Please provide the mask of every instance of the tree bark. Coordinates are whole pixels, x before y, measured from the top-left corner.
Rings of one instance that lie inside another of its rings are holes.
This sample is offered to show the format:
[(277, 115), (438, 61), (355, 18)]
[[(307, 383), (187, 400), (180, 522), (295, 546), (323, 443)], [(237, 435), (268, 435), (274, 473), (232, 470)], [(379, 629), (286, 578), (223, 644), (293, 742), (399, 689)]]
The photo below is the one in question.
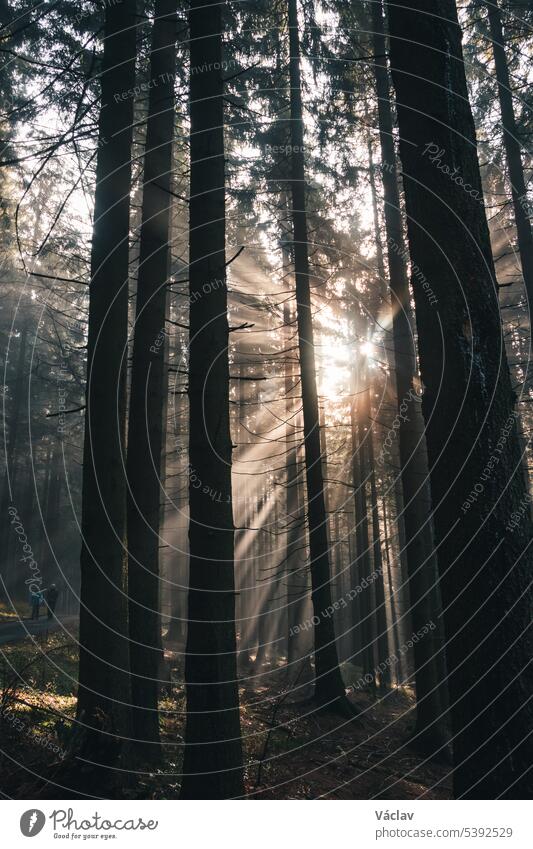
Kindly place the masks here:
[(133, 350), (128, 438), (128, 589), (131, 680), (135, 752), (141, 760), (152, 761), (159, 757), (159, 673), (162, 650), (159, 590), (160, 501), (164, 490), (160, 479), (163, 444), (165, 401), (167, 387), (165, 361), (167, 302), (167, 287), (170, 263), (169, 233), (170, 229), (174, 111), (174, 83), (176, 56), (177, 0), (158, 0), (155, 4), (150, 61), (150, 88), (145, 152), (140, 251)]
[(529, 514), (510, 531), (510, 515), (527, 498), (516, 431), (516, 415), (503, 338), (489, 232), (483, 205), (474, 125), (468, 97), (457, 12), (454, 0), (414, 0), (408, 5), (388, 0), (392, 74), (396, 92), (413, 286), (415, 300), (433, 509), (444, 612), (454, 752), (454, 787), (457, 798), (528, 798), (532, 790), (530, 769), (533, 756), (530, 734), (533, 718), (531, 658), (531, 556), (525, 551), (532, 535)]
[(228, 321), (225, 255), (225, 191), (222, 56), (222, 5), (214, 6), (206, 0), (194, 0), (189, 11), (191, 76), (190, 91), (191, 148), (189, 274), (190, 312), (189, 361), (189, 422), (190, 574), (188, 608), (188, 633), (185, 671), (187, 694), (186, 741), (182, 798), (210, 799), (235, 797), (243, 794), (242, 757), (236, 661), (234, 561), (234, 528), (232, 510), (231, 468), (232, 452), (229, 422)]
[(124, 441), (126, 405), (125, 366), (127, 354), (129, 230), (133, 97), (119, 97), (133, 87), (135, 80), (136, 30), (136, 0), (124, 0), (105, 8), (103, 69), (101, 79), (101, 99), (91, 266), (84, 458), (83, 462), (80, 633), (80, 655), (77, 717), (91, 733), (85, 735), (85, 749), (91, 760), (111, 764), (122, 749), (122, 739), (130, 733), (130, 699), (125, 574), (126, 557), (125, 552), (126, 487), (124, 469)]
[(415, 683), (417, 697), (416, 746), (427, 754), (437, 753), (445, 746), (449, 737), (446, 718), (447, 695), (446, 690), (446, 666), (442, 643), (441, 604), (431, 514), (427, 457), (424, 441), (424, 426), (420, 407), (414, 334), (411, 319), (410, 295), (406, 261), (408, 254), (405, 244), (399, 192), (397, 159), (394, 141), (390, 86), (382, 6), (381, 2), (372, 4), (372, 23), (375, 60), (374, 68), (378, 109), (389, 281), (392, 298), (392, 314), (395, 378), (399, 426), (398, 430), (401, 477), (411, 620), (414, 634), (432, 622), (435, 628), (414, 646)]
[(485, 3), (488, 14), (496, 74), (503, 132), (503, 137), (511, 190), (518, 244), (523, 276), (529, 307), (529, 314), (533, 309), (533, 235), (530, 218), (533, 209), (529, 203), (521, 156), (519, 137), (514, 111), (511, 86), (505, 49), (501, 13), (497, 0)]

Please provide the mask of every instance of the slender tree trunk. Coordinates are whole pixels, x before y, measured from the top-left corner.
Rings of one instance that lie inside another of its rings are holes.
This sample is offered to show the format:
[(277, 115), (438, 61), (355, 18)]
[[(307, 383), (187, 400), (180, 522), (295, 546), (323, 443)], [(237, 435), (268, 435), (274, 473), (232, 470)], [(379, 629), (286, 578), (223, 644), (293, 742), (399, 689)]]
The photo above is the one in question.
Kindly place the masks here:
[(387, 519), (387, 508), (385, 494), (382, 498), (383, 523), (384, 533), (385, 555), (389, 593), (393, 639), (394, 653), (396, 657), (396, 679), (398, 684), (402, 684), (404, 676), (402, 658), (398, 651), (401, 645), (397, 610), (399, 604), (395, 596), (395, 588), (393, 578), (390, 549), (391, 549), (388, 532)]
[(91, 760), (112, 763), (121, 750), (123, 738), (129, 735), (130, 717), (128, 706), (130, 697), (125, 580), (126, 550), (125, 544), (126, 488), (124, 469), (124, 442), (126, 403), (125, 369), (127, 349), (129, 230), (133, 97), (115, 99), (115, 95), (130, 90), (135, 82), (136, 28), (136, 0), (124, 0), (105, 8), (104, 48), (94, 220), (92, 245), (84, 456), (83, 464), (80, 635), (80, 657), (77, 717), (91, 733), (85, 735), (86, 751)]
[[(342, 514), (339, 503), (337, 503), (333, 518), (333, 528), (335, 543), (334, 551), (333, 574), (333, 582), (334, 592), (336, 599), (344, 599), (343, 580), (344, 571), (343, 564), (343, 541), (342, 537), (343, 531), (341, 526)], [(344, 662), (346, 658), (346, 653), (344, 650), (344, 643), (345, 629), (343, 619), (342, 607), (334, 618), (334, 622), (340, 663)]]
[(47, 496), (44, 517), (44, 529), (46, 536), (44, 546), (44, 555), (41, 561), (41, 567), (43, 574), (44, 586), (48, 587), (57, 577), (56, 551), (58, 540), (60, 524), (60, 505), (62, 478), (61, 472), (62, 460), (61, 442), (59, 441), (53, 446), (48, 479)]
[[(253, 519), (256, 500), (250, 494), (254, 487), (246, 473), (249, 471), (249, 463), (245, 463), (244, 468), (245, 474), (240, 476), (239, 497), (240, 511), (242, 518), (238, 524), (244, 529), (235, 545), (235, 552), (240, 554), (239, 559), (241, 566), (240, 581), (237, 587), (238, 593), (238, 622), (239, 626), (238, 667), (240, 674), (246, 678), (252, 670), (250, 655), (256, 647), (257, 620), (255, 606), (256, 600), (255, 577), (255, 561), (253, 532), (245, 529), (255, 527)], [(239, 399), (239, 437), (241, 460), (247, 460), (249, 447), (249, 418), (247, 414), (247, 407), (250, 395), (248, 390), (249, 384), (246, 379), (242, 379), (238, 381)], [(239, 366), (239, 377), (246, 378), (247, 370), (245, 356)]]
[(307, 490), (312, 593), (313, 611), (318, 620), (314, 630), (315, 644), (315, 699), (323, 707), (336, 706), (344, 710), (350, 710), (339, 668), (333, 621), (332, 617), (323, 614), (331, 605), (331, 577), (323, 478), (321, 460), (319, 416), (311, 303), (306, 204), (304, 156), (303, 113), (301, 90), (300, 49), (298, 26), (297, 0), (288, 0), (288, 18), (290, 49), (291, 167), (291, 189), (298, 332), (303, 410), (304, 438)]
[(369, 511), (367, 487), (369, 478), (368, 447), (367, 442), (368, 434), (369, 411), (367, 406), (368, 396), (365, 384), (368, 380), (368, 369), (366, 361), (359, 372), (360, 382), (354, 382), (354, 403), (355, 415), (352, 419), (352, 460), (356, 523), (357, 557), (357, 586), (360, 591), (359, 599), (360, 605), (360, 627), (363, 650), (361, 655), (364, 674), (372, 676), (372, 687), (375, 687), (375, 641), (374, 624), (375, 612), (374, 583), (371, 576), (372, 572), (370, 555), (371, 549), (369, 529)]
[[(381, 687), (389, 687), (391, 679), (389, 660), (389, 646), (386, 615), (382, 549), (381, 549), (380, 526), (376, 481), (376, 473), (374, 451), (374, 435), (371, 411), (370, 384), (370, 373), (368, 376), (366, 403), (368, 427), (367, 447), (370, 482), (370, 493), (372, 524), (372, 543), (374, 572), (376, 573), (375, 585), (377, 644), (378, 662), (380, 666), (379, 682)], [(381, 300), (386, 301), (385, 270), (383, 249), (380, 228), (378, 203), (373, 156), (372, 141), (369, 135), (368, 141), (369, 171), (373, 213), (378, 280), (375, 289), (375, 303), (371, 306), (377, 316), (381, 307)], [(394, 369), (394, 357), (387, 344), (387, 357), (390, 370)]]
[[(23, 485), (20, 489), (20, 499), (16, 499), (20, 505), (17, 509), (25, 529), (26, 537), (35, 541), (35, 551), (37, 555), (37, 563), (42, 573), (42, 559), (39, 552), (40, 542), (39, 533), (42, 529), (42, 524), (37, 518), (39, 507), (42, 511), (43, 505), (35, 505), (35, 455), (28, 456), (24, 465), (19, 472), (19, 481), (22, 476)], [(12, 603), (15, 610), (23, 617), (27, 607), (29, 585), (32, 581), (33, 572), (24, 568), (28, 563), (20, 563), (20, 555), (13, 547), (13, 560), (18, 563), (7, 589), (6, 601)], [(3, 550), (3, 558), (4, 565), (2, 577), (2, 581), (6, 582), (7, 572), (7, 566), (11, 561), (11, 553), (9, 548)], [(7, 526), (14, 536), (11, 521), (14, 517), (6, 513)]]
[[(14, 499), (17, 474), (18, 456), (18, 447), (22, 430), (22, 424), (21, 420), (25, 394), (27, 389), (26, 378), (26, 357), (28, 330), (28, 325), (25, 320), (20, 331), (15, 378), (12, 393), (12, 399), (8, 422), (7, 446), (5, 454), (5, 469), (2, 487), (1, 517), (0, 528), (0, 550), (4, 553), (6, 566), (4, 577), (5, 582), (8, 587), (13, 579), (10, 573), (11, 552), (13, 545), (13, 538), (7, 512)], [(22, 516), (23, 521), (29, 517)]]
[(189, 273), (190, 309), (189, 368), (190, 575), (186, 661), (187, 713), (182, 798), (209, 799), (235, 797), (243, 794), (242, 758), (236, 659), (234, 561), (234, 528), (232, 510), (231, 470), (232, 450), (229, 423), (228, 319), (225, 256), (225, 192), (222, 54), (222, 7), (203, 0), (194, 0), (189, 11), (191, 76), (190, 83), (191, 156)]
[(382, 688), (390, 686), (389, 646), (385, 599), (384, 578), (383, 573), (384, 569), (381, 542), (379, 511), (376, 482), (374, 451), (374, 438), (371, 415), (370, 390), (370, 384), (367, 389), (368, 432), (366, 439), (370, 480), (370, 502), (372, 522), (372, 541), (374, 581), (378, 663), (380, 668), (379, 683)]
[(38, 561), (41, 565), (45, 560), (48, 545), (46, 535), (46, 523), (47, 507), (49, 500), (49, 496), (52, 462), (52, 443), (49, 441), (46, 451), (46, 456), (44, 464), (45, 472), (42, 490), (42, 496), (40, 499), (42, 519), (42, 523), (38, 554)]
[[(360, 586), (361, 578), (369, 575), (368, 544), (368, 537), (365, 545), (364, 535), (367, 528), (363, 521), (363, 506), (361, 476), (361, 458), (359, 448), (357, 420), (358, 416), (358, 384), (354, 367), (352, 367), (351, 378), (350, 428), (351, 450), (351, 468), (353, 489), (354, 517), (353, 542), (353, 556), (350, 562), (350, 577), (351, 589), (356, 590)], [(349, 603), (349, 620), (351, 624), (351, 645), (352, 663), (360, 658), (361, 648), (364, 644), (362, 632), (362, 623), (364, 606), (358, 591), (355, 596)], [(364, 656), (360, 664), (364, 667)]]
[[(298, 661), (302, 660), (302, 639), (300, 635), (300, 628), (303, 623), (307, 590), (306, 574), (302, 573), (302, 560), (300, 550), (304, 528), (303, 514), (299, 490), (299, 473), (297, 437), (298, 433), (295, 415), (295, 370), (290, 360), (293, 352), (287, 352), (288, 361), (285, 367), (285, 388), (287, 425), (286, 430), (286, 519), (286, 562), (287, 584), (287, 624), (288, 628), (287, 647), (287, 664), (289, 680), (293, 681), (298, 677), (299, 671)], [(287, 350), (291, 347), (292, 328), (290, 304), (286, 302), (284, 306), (284, 323), (286, 330), (285, 340)]]
[(9, 435), (6, 467), (11, 469), (10, 476), (11, 487), (13, 490), (16, 477), (16, 465), (18, 457), (18, 448), (22, 431), (21, 422), (21, 417), (26, 394), (27, 386), (26, 366), (28, 334), (28, 323), (26, 319), (20, 331), (15, 381), (14, 385), (12, 409), (9, 421)]
[[(503, 338), (489, 232), (483, 205), (474, 126), (468, 96), (457, 13), (454, 0), (412, 0), (409, 6), (388, 0), (392, 74), (396, 92), (413, 286), (415, 300), (433, 508), (444, 611), (455, 765), (454, 784), (456, 796), (472, 798), (528, 798), (531, 793), (532, 742), (530, 736), (533, 718), (531, 654), (531, 556), (526, 551), (532, 535), (528, 514), (515, 529), (509, 530), (509, 517), (526, 498), (516, 426), (516, 415)], [(440, 153), (442, 168), (430, 159), (433, 144)], [(459, 173), (461, 181), (449, 177)]]
[(441, 604), (432, 526), (427, 458), (424, 442), (424, 426), (420, 408), (414, 335), (411, 319), (410, 293), (406, 262), (408, 254), (405, 244), (401, 211), (390, 93), (390, 83), (387, 65), (382, 4), (372, 4), (372, 23), (375, 60), (374, 67), (377, 93), (388, 256), (389, 282), (392, 295), (393, 336), (396, 388), (398, 410), (400, 467), (412, 627), (415, 634), (433, 622), (434, 629), (414, 645), (414, 660), (417, 701), (416, 746), (427, 754), (439, 753), (449, 737), (446, 718), (447, 695), (446, 690), (446, 664), (442, 645)]
[[(287, 670), (288, 680), (292, 682), (301, 677), (300, 661), (304, 658), (305, 649), (301, 632), (301, 627), (305, 620), (305, 611), (308, 600), (308, 575), (304, 565), (306, 556), (302, 554), (305, 521), (304, 516), (301, 470), (298, 460), (299, 430), (301, 426), (300, 415), (297, 411), (298, 402), (297, 397), (298, 392), (296, 383), (297, 371), (293, 361), (296, 354), (292, 349), (295, 344), (294, 316), (290, 301), (286, 300), (283, 310), (286, 355), (284, 387), (286, 402), (285, 414), (287, 419), (286, 434), (286, 518), (287, 628)], [(282, 232), (282, 256), (283, 280), (289, 279), (291, 260), (289, 246), (289, 233)], [(281, 207), (283, 218), (290, 215), (288, 200), (285, 192), (282, 197)], [(283, 222), (282, 227), (286, 230), (287, 224)], [(305, 660), (309, 663), (309, 655)]]
[[(270, 656), (271, 647), (270, 643), (271, 627), (271, 602), (273, 590), (273, 581), (271, 577), (271, 571), (268, 565), (271, 561), (271, 539), (268, 533), (260, 533), (258, 537), (259, 547), (259, 554), (257, 564), (257, 584), (260, 596), (260, 603), (257, 614), (257, 627), (258, 647), (254, 663), (254, 671), (259, 672)], [(268, 489), (268, 480), (259, 503), (258, 519), (257, 527), (261, 528), (270, 522), (270, 505), (274, 503), (274, 496)]]
[(328, 539), (328, 551), (331, 552), (330, 533), (330, 524), (329, 520), (330, 512), (330, 496), (328, 480), (328, 465), (327, 442), (327, 428), (325, 414), (325, 404), (320, 405), (320, 397), (318, 400), (320, 439), (320, 451), (324, 489), (324, 499), (326, 518), (326, 524)]
[[(183, 482), (178, 498), (174, 499), (176, 513), (177, 533), (179, 544), (177, 556), (173, 557), (173, 566), (170, 571), (171, 579), (169, 598), (170, 619), (165, 637), (166, 642), (178, 643), (181, 651), (185, 642), (186, 601), (184, 597), (187, 583), (188, 555), (186, 548), (186, 534), (188, 523), (187, 511), (188, 505), (188, 496)], [(174, 401), (174, 440), (177, 447), (177, 464), (175, 468), (180, 480), (186, 481), (186, 466), (184, 453), (181, 446), (185, 436), (186, 424), (183, 409), (184, 405), (179, 394)]]
[[(234, 363), (234, 367), (239, 376), (234, 423), (237, 444), (233, 459), (232, 473), (236, 476), (237, 489), (239, 494), (236, 506), (234, 517), (240, 530), (236, 533), (234, 545), (236, 557), (242, 565), (241, 570), (235, 574), (236, 590), (236, 632), (238, 649), (237, 658), (237, 666), (240, 673), (241, 651), (244, 644), (242, 640), (247, 606), (247, 592), (246, 588), (249, 584), (247, 564), (244, 556), (247, 532), (245, 528), (247, 519), (246, 506), (246, 478), (239, 474), (242, 470), (242, 462), (246, 460), (246, 451), (247, 433), (245, 425), (246, 416), (245, 397), (245, 387), (246, 381), (242, 379), (245, 375), (244, 359), (239, 352)], [(246, 662), (244, 654), (242, 659)]]
[(529, 304), (529, 312), (533, 312), (533, 235), (530, 219), (532, 208), (528, 201), (526, 184), (524, 176), (519, 138), (514, 111), (511, 85), (505, 49), (501, 13), (498, 0), (491, 0), (485, 3), (488, 14), (497, 81), (505, 151), (511, 189), (518, 244), (525, 287)]
[(161, 625), (159, 605), (159, 558), (161, 502), (163, 487), (160, 479), (163, 442), (166, 383), (165, 360), (166, 341), (167, 287), (170, 263), (169, 233), (170, 229), (173, 133), (175, 120), (174, 107), (175, 46), (177, 13), (177, 0), (156, 0), (154, 11), (150, 64), (150, 89), (145, 153), (140, 250), (133, 349), (128, 440), (128, 586), (133, 735), (136, 741), (135, 752), (142, 760), (150, 761), (159, 758), (159, 725), (158, 702), (161, 653)]
[[(394, 515), (390, 514), (391, 541), (393, 555), (396, 559), (399, 576), (398, 607), (398, 624), (401, 643), (405, 643), (413, 633), (410, 601), (409, 582), (409, 572), (407, 564), (407, 555), (406, 534), (404, 518), (404, 507), (403, 490), (400, 476), (397, 472), (401, 468), (397, 442), (394, 442), (391, 448), (391, 456), (390, 465), (392, 466), (393, 482), (389, 490), (394, 508)], [(411, 647), (404, 656), (404, 667), (406, 680), (414, 669), (413, 656), (413, 651)]]

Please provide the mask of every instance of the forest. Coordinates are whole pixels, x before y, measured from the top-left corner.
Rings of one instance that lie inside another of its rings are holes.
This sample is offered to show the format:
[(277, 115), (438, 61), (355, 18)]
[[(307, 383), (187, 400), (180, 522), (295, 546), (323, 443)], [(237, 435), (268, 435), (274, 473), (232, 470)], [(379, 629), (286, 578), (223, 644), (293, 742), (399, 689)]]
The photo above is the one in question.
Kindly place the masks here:
[(0, 327), (2, 468), (0, 474), (0, 794), (3, 799), (146, 800), (513, 800), (533, 798), (532, 472), (533, 382), (530, 309), (533, 299), (533, 3), (529, 0), (58, 0), (0, 0)]

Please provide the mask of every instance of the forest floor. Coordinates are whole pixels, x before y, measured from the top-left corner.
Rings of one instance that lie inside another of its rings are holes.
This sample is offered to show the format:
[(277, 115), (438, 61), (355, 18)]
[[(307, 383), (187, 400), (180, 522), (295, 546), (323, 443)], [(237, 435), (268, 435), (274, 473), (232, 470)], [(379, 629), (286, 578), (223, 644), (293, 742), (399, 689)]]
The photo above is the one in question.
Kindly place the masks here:
[[(241, 695), (243, 736), (249, 764), (247, 790), (249, 797), (267, 799), (308, 799), (325, 798), (348, 799), (446, 799), (452, 797), (450, 767), (425, 760), (410, 743), (414, 728), (414, 693), (408, 688), (395, 688), (388, 690), (378, 699), (369, 691), (359, 690), (349, 698), (360, 713), (357, 721), (349, 721), (333, 713), (319, 713), (311, 701), (300, 698), (295, 702), (280, 686), (280, 670), (265, 673), (260, 687), (245, 688)], [(352, 674), (356, 677), (361, 671), (347, 664)]]
[[(410, 688), (393, 688), (378, 698), (362, 689), (349, 697), (360, 712), (356, 721), (347, 721), (332, 713), (318, 713), (307, 697), (312, 690), (305, 680), (299, 688), (298, 701), (294, 701), (293, 687), (286, 687), (284, 668), (263, 667), (259, 674), (252, 673), (240, 681), (241, 713), (247, 797), (261, 799), (308, 799), (325, 798), (348, 799), (451, 799), (450, 767), (425, 760), (410, 743), (414, 722), (414, 698)], [(1, 646), (2, 672), (0, 699), (0, 769), (3, 777), (0, 792), (6, 798), (63, 798), (60, 775), (71, 757), (69, 745), (74, 714), (77, 661), (77, 643), (60, 632)], [(161, 702), (163, 758), (160, 770), (138, 773), (135, 781), (115, 795), (133, 798), (177, 798), (183, 747), (185, 696), (179, 652), (166, 652), (172, 671), (172, 685)], [(354, 666), (347, 674), (358, 674)]]

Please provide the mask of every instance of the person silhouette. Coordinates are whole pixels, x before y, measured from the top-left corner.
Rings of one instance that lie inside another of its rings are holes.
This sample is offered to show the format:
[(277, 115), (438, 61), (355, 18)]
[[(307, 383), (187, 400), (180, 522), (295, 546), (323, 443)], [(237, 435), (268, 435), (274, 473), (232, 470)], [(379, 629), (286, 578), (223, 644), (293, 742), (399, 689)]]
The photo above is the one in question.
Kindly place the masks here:
[(59, 594), (55, 583), (52, 583), (46, 592), (46, 596), (47, 614), (49, 620), (52, 619)]
[(31, 617), (32, 620), (38, 620), (39, 618), (40, 606), (43, 601), (43, 595), (41, 591), (33, 589), (35, 590), (30, 590), (30, 593)]

